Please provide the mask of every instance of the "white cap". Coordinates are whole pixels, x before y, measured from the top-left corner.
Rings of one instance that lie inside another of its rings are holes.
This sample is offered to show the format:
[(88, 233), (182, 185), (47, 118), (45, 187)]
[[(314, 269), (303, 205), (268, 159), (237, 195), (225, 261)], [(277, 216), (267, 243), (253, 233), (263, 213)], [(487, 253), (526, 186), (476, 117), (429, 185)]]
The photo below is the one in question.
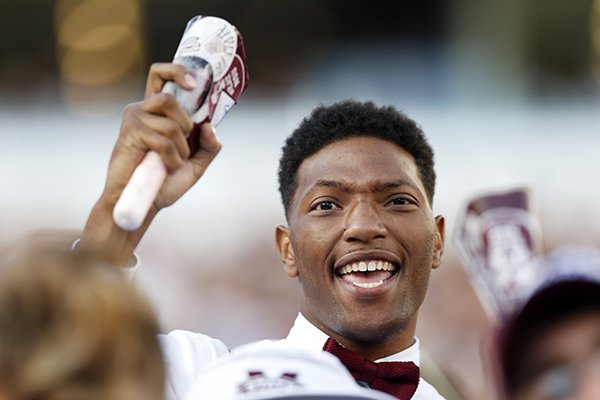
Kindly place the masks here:
[(359, 386), (344, 365), (334, 356), (325, 352), (311, 352), (293, 347), (285, 341), (261, 341), (233, 349), (231, 354), (220, 359), (201, 373), (186, 396), (186, 400), (210, 399), (215, 400), (300, 400), (304, 399), (351, 400), (396, 400), (391, 395)]
[(563, 281), (581, 281), (600, 284), (600, 251), (595, 248), (587, 247), (573, 246), (572, 245), (559, 247), (544, 257), (540, 266), (540, 273), (543, 277), (535, 289), (538, 291), (545, 287)]

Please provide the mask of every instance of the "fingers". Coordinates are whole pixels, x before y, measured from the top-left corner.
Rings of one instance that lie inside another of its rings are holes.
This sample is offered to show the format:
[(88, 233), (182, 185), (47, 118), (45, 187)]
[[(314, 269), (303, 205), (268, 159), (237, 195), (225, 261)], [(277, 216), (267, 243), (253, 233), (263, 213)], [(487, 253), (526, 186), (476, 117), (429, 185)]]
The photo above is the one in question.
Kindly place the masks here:
[(123, 148), (134, 148), (136, 153), (154, 150), (160, 155), (169, 172), (173, 172), (189, 159), (194, 175), (199, 178), (219, 152), (222, 145), (217, 137), (214, 129), (210, 123), (203, 123), (200, 128), (199, 139), (200, 148), (191, 158), (187, 138), (193, 127), (193, 123), (171, 94), (156, 94), (139, 103), (128, 106), (125, 110), (121, 132)]
[(188, 73), (186, 68), (180, 65), (169, 63), (155, 63), (151, 65), (147, 79), (145, 97), (147, 98), (160, 92), (163, 86), (166, 81), (174, 81), (182, 87), (188, 90), (194, 89), (196, 86), (196, 80)]
[(200, 147), (199, 149), (190, 159), (194, 171), (194, 175), (201, 176), (209, 165), (221, 150), (222, 144), (216, 135), (216, 132), (213, 126), (208, 122), (202, 124), (199, 135)]
[(141, 104), (141, 110), (150, 113), (167, 117), (179, 125), (183, 131), (189, 134), (193, 127), (193, 123), (191, 119), (185, 111), (171, 94), (156, 94), (144, 100)]
[(179, 152), (177, 145), (171, 140), (160, 133), (144, 127), (140, 130), (143, 130), (141, 140), (146, 147), (153, 150), (159, 154), (165, 166), (169, 172), (175, 171), (182, 165), (185, 159)]
[[(179, 168), (190, 155), (186, 137), (191, 129), (192, 124), (186, 116), (183, 120), (167, 116), (178, 113), (166, 105), (170, 100), (158, 99), (158, 103), (164, 106), (155, 108), (156, 104), (152, 104), (153, 97), (141, 103), (134, 104), (127, 107), (124, 114), (120, 140), (122, 145), (118, 147), (123, 149), (130, 148), (136, 153), (153, 150), (160, 154), (162, 160), (169, 171)], [(146, 111), (147, 108), (162, 113), (160, 114)], [(169, 95), (156, 95), (162, 97), (173, 97)]]
[(141, 123), (148, 128), (150, 132), (154, 132), (162, 134), (166, 139), (172, 141), (175, 149), (181, 158), (185, 160), (191, 155), (189, 147), (186, 138), (188, 134), (187, 131), (184, 131), (181, 126), (172, 120), (161, 116), (147, 113), (142, 113), (139, 117)]

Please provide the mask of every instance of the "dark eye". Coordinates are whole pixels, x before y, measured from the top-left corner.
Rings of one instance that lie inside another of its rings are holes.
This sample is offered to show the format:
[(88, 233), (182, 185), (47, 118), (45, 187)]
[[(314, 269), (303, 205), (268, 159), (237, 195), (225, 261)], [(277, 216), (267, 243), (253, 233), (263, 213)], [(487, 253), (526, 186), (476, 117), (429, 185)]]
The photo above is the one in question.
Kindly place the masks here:
[(395, 198), (388, 202), (387, 205), (394, 206), (401, 206), (410, 205), (414, 203), (408, 199), (404, 197), (397, 197), (399, 198)]
[(338, 205), (331, 201), (322, 201), (317, 204), (314, 208), (316, 210), (323, 211), (327, 211), (337, 209), (340, 207)]

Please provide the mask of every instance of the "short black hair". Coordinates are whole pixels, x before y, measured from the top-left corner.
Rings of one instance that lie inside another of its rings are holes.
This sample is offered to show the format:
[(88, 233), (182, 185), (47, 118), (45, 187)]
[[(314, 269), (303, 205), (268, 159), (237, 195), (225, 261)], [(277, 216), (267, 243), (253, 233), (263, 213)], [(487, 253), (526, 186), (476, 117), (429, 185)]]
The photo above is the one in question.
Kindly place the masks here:
[(433, 200), (436, 175), (434, 169), (434, 153), (424, 134), (416, 122), (392, 106), (385, 106), (379, 107), (370, 101), (362, 102), (351, 100), (345, 100), (328, 106), (320, 105), (313, 110), (309, 117), (303, 119), (299, 126), (287, 139), (283, 147), (278, 170), (279, 189), (286, 215), (289, 219), (289, 209), (295, 192), (297, 188), (297, 172), (303, 161), (331, 143), (352, 137), (366, 136), (378, 138), (396, 144), (414, 157), (416, 164), (430, 204)]

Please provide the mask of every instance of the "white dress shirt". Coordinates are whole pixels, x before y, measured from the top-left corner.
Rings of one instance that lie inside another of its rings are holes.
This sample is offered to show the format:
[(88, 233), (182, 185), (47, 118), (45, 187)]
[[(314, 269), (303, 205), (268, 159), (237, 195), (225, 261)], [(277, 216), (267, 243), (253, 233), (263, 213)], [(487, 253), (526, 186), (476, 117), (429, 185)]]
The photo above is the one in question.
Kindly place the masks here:
[[(160, 335), (160, 340), (165, 357), (167, 371), (166, 400), (182, 400), (200, 373), (219, 357), (228, 353), (227, 347), (220, 341), (205, 335), (188, 331), (177, 330), (165, 335)], [(325, 333), (321, 331), (309, 322), (303, 315), (299, 313), (288, 335), (284, 340), (295, 346), (311, 351), (321, 351), (328, 337)], [(412, 346), (400, 352), (375, 361), (411, 361), (418, 365), (420, 361), (419, 341), (416, 337)], [(412, 400), (445, 400), (442, 396), (427, 382), (422, 377)]]
[[(293, 344), (294, 346), (303, 347), (308, 351), (322, 351), (324, 345), (328, 336), (308, 321), (302, 314), (299, 313), (289, 333), (285, 340)], [(420, 367), (420, 347), (418, 338), (415, 337), (414, 343), (408, 348), (402, 351), (374, 361), (376, 362), (403, 361), (411, 361)], [(434, 387), (427, 382), (421, 377), (416, 391), (411, 400), (445, 400)]]

